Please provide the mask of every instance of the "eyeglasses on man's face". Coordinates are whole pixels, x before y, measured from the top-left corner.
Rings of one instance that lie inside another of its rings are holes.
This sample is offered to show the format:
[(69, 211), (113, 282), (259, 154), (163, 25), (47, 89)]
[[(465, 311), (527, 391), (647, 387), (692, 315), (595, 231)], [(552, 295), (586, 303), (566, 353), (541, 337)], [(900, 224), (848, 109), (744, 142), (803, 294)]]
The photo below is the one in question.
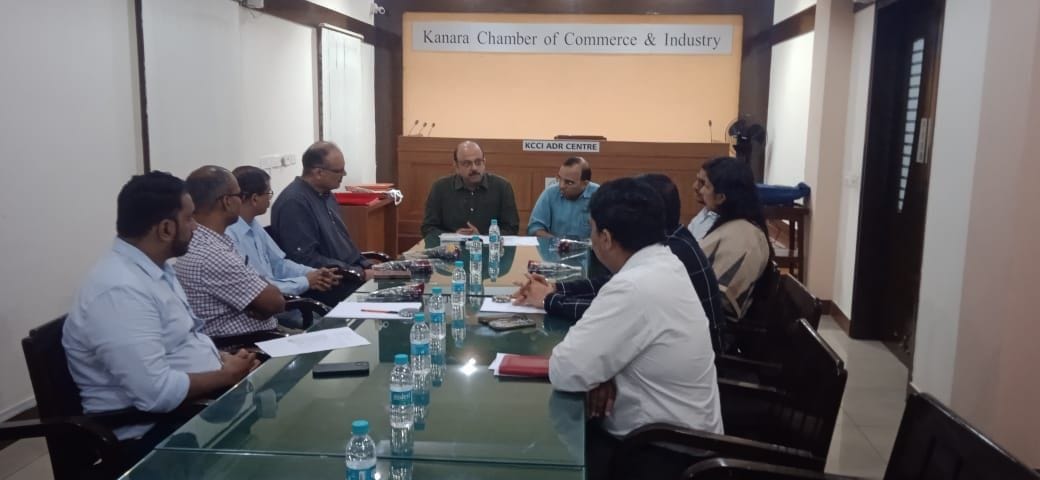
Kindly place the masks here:
[(332, 169), (324, 166), (318, 166), (314, 168), (316, 168), (327, 171), (334, 174), (341, 175), (345, 175), (346, 173), (345, 168), (336, 169)]
[(475, 166), (483, 166), (486, 161), (482, 158), (471, 160), (463, 160), (458, 162), (458, 165), (463, 168), (469, 169)]

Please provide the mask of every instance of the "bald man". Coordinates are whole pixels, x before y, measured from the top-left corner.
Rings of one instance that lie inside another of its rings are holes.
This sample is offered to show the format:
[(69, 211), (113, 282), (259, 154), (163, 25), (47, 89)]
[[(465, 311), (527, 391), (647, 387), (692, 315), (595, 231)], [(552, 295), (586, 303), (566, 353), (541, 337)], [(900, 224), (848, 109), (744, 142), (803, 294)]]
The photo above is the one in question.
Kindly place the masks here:
[(453, 159), (454, 174), (438, 179), (432, 186), (426, 203), (424, 219), (421, 230), (424, 237), (450, 232), (468, 235), (487, 234), (492, 219), (496, 219), (503, 235), (516, 235), (519, 230), (519, 219), (513, 189), (507, 180), (497, 175), (486, 173), (486, 160), (480, 145), (471, 141), (463, 141), (455, 148)]

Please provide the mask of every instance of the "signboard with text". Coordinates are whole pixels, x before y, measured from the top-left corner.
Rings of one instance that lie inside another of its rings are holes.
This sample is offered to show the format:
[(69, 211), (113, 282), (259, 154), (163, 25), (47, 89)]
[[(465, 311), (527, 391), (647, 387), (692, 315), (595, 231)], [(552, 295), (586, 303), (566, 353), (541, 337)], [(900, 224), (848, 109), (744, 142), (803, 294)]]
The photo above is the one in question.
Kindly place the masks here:
[(668, 54), (691, 55), (730, 55), (732, 50), (733, 26), (728, 24), (585, 24), (529, 23), (443, 22), (414, 22), (412, 26), (412, 49), (420, 51), (503, 53), (609, 54)]
[(600, 141), (570, 140), (522, 140), (522, 147), (523, 151), (549, 152), (576, 153), (598, 153), (600, 150)]

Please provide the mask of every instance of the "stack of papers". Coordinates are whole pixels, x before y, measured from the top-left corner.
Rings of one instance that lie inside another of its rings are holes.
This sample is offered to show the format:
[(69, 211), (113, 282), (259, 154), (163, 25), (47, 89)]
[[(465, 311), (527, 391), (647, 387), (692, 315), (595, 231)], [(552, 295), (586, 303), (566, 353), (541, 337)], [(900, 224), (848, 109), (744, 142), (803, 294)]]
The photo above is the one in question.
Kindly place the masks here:
[(326, 316), (332, 318), (400, 320), (410, 319), (411, 315), (402, 316), (400, 313), (403, 309), (411, 309), (414, 311), (421, 311), (421, 302), (341, 302), (329, 312)]
[(357, 346), (370, 345), (369, 341), (348, 327), (337, 328), (300, 334), (278, 339), (259, 342), (255, 345), (272, 357), (281, 357)]
[(542, 308), (518, 305), (514, 305), (513, 303), (502, 303), (496, 302), (491, 298), (485, 298), (479, 311), (484, 312), (507, 313), (536, 314), (544, 314), (547, 312)]

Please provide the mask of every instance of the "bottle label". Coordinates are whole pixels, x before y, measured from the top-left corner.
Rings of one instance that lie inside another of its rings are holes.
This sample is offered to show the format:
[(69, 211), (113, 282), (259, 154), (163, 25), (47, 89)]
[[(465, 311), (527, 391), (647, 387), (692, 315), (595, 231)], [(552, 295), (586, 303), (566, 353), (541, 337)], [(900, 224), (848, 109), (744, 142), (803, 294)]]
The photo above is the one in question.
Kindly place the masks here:
[(393, 406), (405, 406), (413, 404), (413, 393), (411, 389), (400, 391), (390, 391), (390, 401)]
[(375, 466), (364, 469), (352, 469), (348, 468), (346, 476), (347, 480), (374, 480)]
[(456, 281), (452, 282), (452, 292), (455, 294), (460, 294), (464, 293), (465, 287), (465, 283), (463, 282), (459, 282)]
[(444, 312), (431, 312), (430, 315), (430, 322), (433, 323), (444, 323)]
[(429, 355), (429, 343), (411, 343), (411, 356), (420, 356)]

